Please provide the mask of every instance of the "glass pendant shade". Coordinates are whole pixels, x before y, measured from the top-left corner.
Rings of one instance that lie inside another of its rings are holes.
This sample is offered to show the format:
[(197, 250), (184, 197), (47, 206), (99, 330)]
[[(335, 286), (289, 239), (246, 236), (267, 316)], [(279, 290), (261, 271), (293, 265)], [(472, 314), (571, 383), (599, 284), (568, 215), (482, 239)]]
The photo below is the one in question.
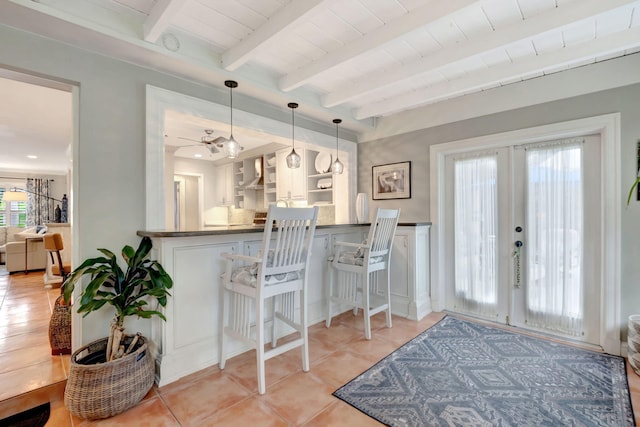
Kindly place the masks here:
[(301, 157), (296, 153), (295, 149), (292, 149), (292, 150), (286, 158), (287, 167), (295, 169), (295, 168), (299, 168), (301, 164)]
[(332, 170), (333, 174), (342, 174), (344, 170), (344, 166), (342, 162), (338, 159), (340, 158), (336, 158), (336, 160), (332, 165)]
[(288, 106), (292, 112), (292, 150), (286, 158), (287, 167), (294, 169), (301, 167), (301, 157), (296, 153), (295, 148), (295, 131), (294, 110), (298, 107), (298, 103), (289, 103)]
[(228, 80), (224, 82), (226, 87), (230, 88), (230, 128), (231, 126), (230, 136), (229, 140), (224, 143), (224, 151), (227, 158), (232, 159), (237, 158), (242, 148), (238, 142), (234, 140), (233, 133), (233, 89), (237, 87), (238, 83), (232, 80)]
[(339, 148), (338, 143), (339, 145), (338, 134), (338, 126), (341, 122), (343, 120), (339, 119), (334, 119), (333, 121), (336, 125), (336, 159), (332, 164), (331, 169), (333, 174), (342, 174), (344, 170), (344, 166), (343, 164), (339, 159), (338, 150)]
[(241, 149), (241, 147), (239, 143), (235, 141), (235, 140), (232, 134), (229, 139), (224, 145), (224, 150), (226, 157), (230, 159), (234, 159), (237, 158), (240, 153)]

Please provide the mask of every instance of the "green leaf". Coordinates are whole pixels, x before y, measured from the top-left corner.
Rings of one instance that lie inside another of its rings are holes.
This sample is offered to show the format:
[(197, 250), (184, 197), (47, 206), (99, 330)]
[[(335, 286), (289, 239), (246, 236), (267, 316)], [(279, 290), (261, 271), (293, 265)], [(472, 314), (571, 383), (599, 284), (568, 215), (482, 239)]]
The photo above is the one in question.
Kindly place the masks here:
[(174, 285), (172, 279), (158, 262), (147, 258), (153, 246), (150, 238), (144, 236), (135, 252), (131, 246), (125, 245), (120, 253), (126, 265), (125, 271), (120, 267), (116, 255), (109, 250), (103, 248), (97, 249), (105, 256), (86, 259), (83, 263), (70, 274), (64, 284), (63, 293), (65, 301), (69, 302), (76, 285), (84, 276), (90, 279), (81, 293), (77, 311), (85, 316), (89, 313), (100, 309), (108, 304), (114, 308), (116, 312), (115, 317), (118, 323), (122, 324), (124, 317), (133, 315), (144, 318), (157, 316), (166, 321), (165, 317), (160, 311), (143, 309), (153, 300), (160, 306), (166, 306), (167, 298), (171, 294), (167, 291)]
[(632, 186), (629, 192), (627, 200), (627, 206), (629, 206), (631, 199), (635, 189), (638, 185), (640, 182), (640, 176), (638, 176)]

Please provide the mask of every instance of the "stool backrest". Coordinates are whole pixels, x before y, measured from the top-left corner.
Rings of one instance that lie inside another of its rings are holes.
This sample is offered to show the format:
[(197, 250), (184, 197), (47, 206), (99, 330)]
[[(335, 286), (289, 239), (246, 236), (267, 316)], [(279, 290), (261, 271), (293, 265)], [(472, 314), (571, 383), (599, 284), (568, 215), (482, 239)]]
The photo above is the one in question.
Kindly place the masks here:
[(50, 234), (45, 234), (43, 237), (45, 249), (50, 253), (51, 259), (53, 265), (56, 265), (56, 260), (54, 257), (54, 253), (56, 254), (57, 262), (58, 269), (60, 274), (55, 274), (65, 278), (69, 271), (66, 271), (62, 262), (62, 259), (60, 251), (64, 250), (64, 245), (62, 235), (59, 233), (54, 233)]
[(317, 223), (318, 207), (304, 208), (296, 208), (278, 207), (271, 205), (268, 211), (263, 238), (261, 253), (263, 261), (260, 265), (259, 276), (277, 275), (305, 269), (311, 252), (311, 245)]
[(371, 224), (367, 241), (369, 245), (368, 254), (365, 254), (365, 257), (385, 257), (387, 261), (391, 251), (392, 245), (400, 215), (400, 209), (382, 209), (378, 208), (374, 220)]
[(60, 251), (64, 249), (64, 245), (61, 233), (53, 233), (51, 234), (46, 234), (42, 237), (44, 237), (44, 246), (47, 251)]

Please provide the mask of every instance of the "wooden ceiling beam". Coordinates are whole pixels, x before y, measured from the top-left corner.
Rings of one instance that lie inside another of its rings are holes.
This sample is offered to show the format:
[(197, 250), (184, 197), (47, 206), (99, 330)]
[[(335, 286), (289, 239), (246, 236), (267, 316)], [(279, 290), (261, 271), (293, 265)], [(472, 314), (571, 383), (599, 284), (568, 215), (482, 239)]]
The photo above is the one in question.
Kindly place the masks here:
[(456, 45), (455, 49), (444, 48), (428, 56), (393, 70), (385, 70), (368, 75), (366, 79), (345, 85), (326, 95), (322, 98), (322, 105), (328, 108), (353, 101), (399, 83), (467, 58), (484, 54), (491, 51), (540, 34), (561, 28), (598, 15), (636, 2), (636, 0), (583, 0), (579, 2), (572, 2), (570, 7), (560, 7), (513, 24), (502, 29), (493, 31), (484, 37), (475, 38)]
[(151, 10), (147, 18), (143, 24), (143, 34), (144, 40), (151, 43), (155, 43), (164, 31), (170, 26), (172, 17), (179, 13), (180, 10), (186, 2), (188, 0), (157, 0), (157, 1)]
[(222, 54), (222, 67), (228, 71), (233, 71), (250, 60), (261, 48), (268, 45), (281, 36), (286, 33), (289, 28), (301, 20), (307, 17), (329, 1), (334, 0), (299, 0), (291, 2), (276, 13), (263, 25), (258, 28), (246, 38), (239, 43)]
[(309, 82), (315, 77), (344, 63), (360, 56), (389, 42), (399, 39), (407, 33), (478, 3), (478, 0), (449, 0), (442, 2), (430, 2), (426, 5), (402, 16), (340, 48), (327, 54), (315, 61), (288, 74), (280, 79), (279, 86), (282, 91), (291, 91)]
[(640, 48), (640, 27), (634, 27), (625, 31), (616, 33), (567, 48), (543, 54), (527, 59), (475, 72), (468, 76), (415, 91), (356, 109), (354, 116), (357, 120), (367, 118), (387, 115), (433, 103), (446, 99), (493, 87), (505, 81), (514, 80), (542, 73), (549, 70), (556, 70), (562, 66), (571, 66), (594, 58)]

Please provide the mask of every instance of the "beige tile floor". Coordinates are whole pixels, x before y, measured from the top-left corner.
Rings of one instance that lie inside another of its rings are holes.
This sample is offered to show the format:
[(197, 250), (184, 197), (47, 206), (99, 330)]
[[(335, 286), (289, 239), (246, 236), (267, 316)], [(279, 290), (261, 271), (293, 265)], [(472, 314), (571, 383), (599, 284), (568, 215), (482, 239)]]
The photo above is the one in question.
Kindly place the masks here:
[[(323, 323), (310, 327), (311, 370), (307, 373), (302, 372), (298, 348), (267, 362), (267, 393), (262, 396), (257, 394), (254, 351), (230, 359), (223, 372), (215, 366), (198, 372), (162, 388), (154, 387), (140, 404), (124, 413), (106, 420), (94, 421), (81, 420), (70, 415), (60, 399), (53, 401), (51, 417), (47, 425), (53, 427), (76, 426), (237, 426), (380, 426), (377, 422), (331, 395), (333, 391), (442, 318), (441, 313), (433, 313), (418, 323), (394, 316), (392, 329), (385, 328), (383, 315), (374, 316), (372, 341), (363, 340), (362, 319), (348, 312), (334, 319), (331, 329), (325, 328)], [(41, 272), (0, 277), (0, 403), (13, 396), (63, 381), (68, 371), (69, 356), (51, 356), (47, 335), (49, 314), (59, 291), (43, 289)], [(627, 367), (636, 422), (640, 422), (640, 377)]]

